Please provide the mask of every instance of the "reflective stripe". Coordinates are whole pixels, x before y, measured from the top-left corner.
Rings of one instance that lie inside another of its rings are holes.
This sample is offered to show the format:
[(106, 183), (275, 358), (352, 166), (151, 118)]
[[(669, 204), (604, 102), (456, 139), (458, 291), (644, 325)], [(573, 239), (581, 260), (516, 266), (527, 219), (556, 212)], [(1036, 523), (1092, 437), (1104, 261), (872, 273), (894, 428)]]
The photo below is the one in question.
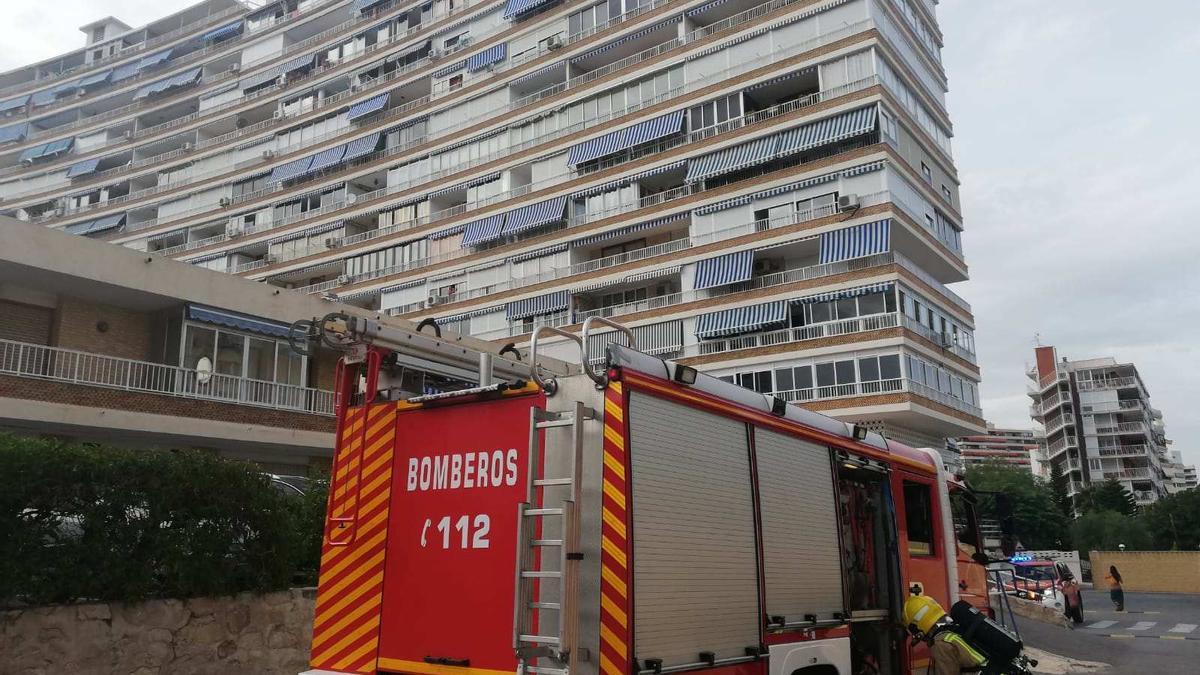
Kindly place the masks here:
[(351, 121), (361, 118), (379, 111), (386, 107), (390, 96), (390, 92), (385, 92), (366, 100), (352, 105), (349, 109), (347, 119)]
[(752, 275), (754, 254), (754, 250), (744, 250), (703, 260), (697, 262), (694, 283), (694, 289), (699, 290), (741, 282), (749, 280)]
[(776, 301), (757, 305), (729, 309), (701, 315), (697, 319), (695, 332), (697, 337), (704, 339), (724, 336), (753, 331), (769, 325), (786, 322), (788, 315), (788, 307), (786, 301)]
[(564, 290), (548, 294), (511, 302), (506, 304), (506, 314), (508, 321), (517, 320), (535, 316), (553, 313), (567, 309), (570, 297), (569, 291)]
[(965, 639), (949, 630), (944, 630), (935, 635), (936, 640), (939, 636), (947, 642), (960, 647), (966, 651), (969, 657), (975, 661), (975, 665), (981, 666), (987, 664), (987, 658), (968, 643)]
[(890, 219), (883, 220), (824, 233), (820, 235), (820, 250), (819, 263), (823, 264), (881, 253), (890, 250)]

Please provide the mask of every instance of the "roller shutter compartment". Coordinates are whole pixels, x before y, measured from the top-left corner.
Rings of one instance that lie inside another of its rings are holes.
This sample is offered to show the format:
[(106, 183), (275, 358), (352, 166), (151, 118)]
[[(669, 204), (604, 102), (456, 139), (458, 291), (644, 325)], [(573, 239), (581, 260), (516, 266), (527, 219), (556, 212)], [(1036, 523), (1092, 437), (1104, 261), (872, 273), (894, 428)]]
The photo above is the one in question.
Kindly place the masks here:
[(758, 473), (762, 526), (765, 586), (765, 610), (768, 616), (783, 616), (788, 623), (804, 622), (806, 615), (814, 615), (820, 620), (831, 620), (834, 614), (844, 612), (843, 589), (837, 517), (830, 455), (828, 448), (772, 432), (755, 429), (755, 451)]
[(631, 392), (629, 414), (632, 494), (634, 599), (634, 654), (639, 660), (662, 659), (664, 667), (698, 662), (700, 652), (713, 652), (717, 659), (744, 657), (746, 648), (760, 645), (757, 564), (753, 501), (746, 425), (638, 392)]

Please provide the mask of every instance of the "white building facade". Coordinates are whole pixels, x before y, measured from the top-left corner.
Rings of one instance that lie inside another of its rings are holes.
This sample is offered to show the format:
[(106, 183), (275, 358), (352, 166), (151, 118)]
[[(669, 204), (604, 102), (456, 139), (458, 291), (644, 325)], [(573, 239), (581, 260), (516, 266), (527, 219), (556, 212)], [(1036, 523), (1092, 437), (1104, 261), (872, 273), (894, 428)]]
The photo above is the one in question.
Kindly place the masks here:
[[(230, 0), (212, 0), (187, 10), (188, 22), (171, 31), (129, 29), (111, 55), (74, 55), (0, 75), (0, 213), (285, 288), (290, 288), (522, 348), (538, 325), (575, 330), (591, 315), (633, 325), (641, 349), (675, 357), (753, 389), (872, 427), (910, 444), (943, 448), (945, 439), (982, 432), (972, 310), (949, 286), (966, 279), (959, 196), (934, 0), (433, 0), (283, 0), (252, 10)], [(568, 357), (566, 343), (551, 346), (551, 355)]]

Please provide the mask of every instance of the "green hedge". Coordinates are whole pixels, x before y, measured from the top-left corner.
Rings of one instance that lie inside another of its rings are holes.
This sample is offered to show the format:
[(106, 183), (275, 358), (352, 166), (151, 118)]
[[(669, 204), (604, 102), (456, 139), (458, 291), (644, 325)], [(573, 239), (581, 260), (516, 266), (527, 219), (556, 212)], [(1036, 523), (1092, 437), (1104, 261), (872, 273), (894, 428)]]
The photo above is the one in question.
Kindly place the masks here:
[(321, 482), (307, 496), (285, 495), (251, 465), (195, 451), (129, 450), (0, 434), (0, 605), (43, 604), (87, 600), (127, 601), (155, 597), (185, 597), (273, 590), (315, 581), (326, 493)]

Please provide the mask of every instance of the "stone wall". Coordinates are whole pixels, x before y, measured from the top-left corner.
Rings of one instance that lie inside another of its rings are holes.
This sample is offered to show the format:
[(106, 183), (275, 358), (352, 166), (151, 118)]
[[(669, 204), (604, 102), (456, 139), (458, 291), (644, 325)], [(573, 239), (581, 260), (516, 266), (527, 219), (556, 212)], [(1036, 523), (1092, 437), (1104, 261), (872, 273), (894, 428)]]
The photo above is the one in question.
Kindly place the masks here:
[(1098, 590), (1108, 590), (1105, 578), (1110, 565), (1115, 565), (1122, 576), (1125, 591), (1137, 592), (1200, 593), (1200, 551), (1092, 551), (1089, 556), (1092, 566), (1093, 585)]
[(0, 675), (195, 675), (243, 673), (258, 675), (295, 675), (307, 669), (316, 589), (294, 589), (260, 595), (242, 594), (232, 597), (160, 600), (129, 604), (86, 604), (25, 609), (0, 612)]

